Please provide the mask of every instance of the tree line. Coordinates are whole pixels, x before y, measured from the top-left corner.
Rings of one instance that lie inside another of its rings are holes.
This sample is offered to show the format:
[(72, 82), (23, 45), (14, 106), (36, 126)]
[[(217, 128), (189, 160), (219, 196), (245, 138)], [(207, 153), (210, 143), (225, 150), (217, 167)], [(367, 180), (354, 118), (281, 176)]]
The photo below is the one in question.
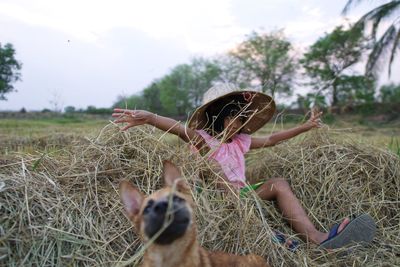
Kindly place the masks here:
[[(314, 106), (337, 108), (349, 106), (364, 107), (364, 110), (371, 110), (375, 103), (400, 103), (400, 85), (390, 84), (377, 88), (377, 80), (384, 63), (388, 62), (388, 73), (390, 77), (392, 64), (400, 46), (400, 18), (397, 14), (400, 8), (400, 0), (392, 0), (373, 9), (363, 16), (353, 25), (340, 25), (330, 32), (323, 35), (303, 53), (298, 50), (284, 34), (283, 30), (268, 33), (252, 32), (238, 45), (226, 53), (210, 58), (199, 57), (191, 59), (188, 63), (175, 66), (164, 76), (154, 80), (139, 93), (127, 96), (119, 96), (112, 107), (125, 107), (131, 109), (146, 109), (162, 115), (175, 116), (186, 116), (201, 104), (204, 92), (214, 84), (220, 82), (234, 83), (242, 88), (249, 88), (261, 91), (279, 99), (293, 97), (296, 88), (308, 88), (309, 92), (304, 95), (296, 94), (294, 103), (284, 103), (303, 108)], [(13, 83), (20, 80), (21, 63), (14, 58), (15, 51), (11, 43), (2, 47), (0, 42), (0, 100), (5, 100), (5, 95), (14, 90)], [(74, 107), (70, 106), (64, 110), (68, 113), (78, 112), (97, 113), (105, 113), (110, 110), (91, 106), (84, 110), (77, 111)], [(363, 1), (349, 0), (342, 13), (347, 13), (356, 5)], [(386, 28), (378, 39), (377, 32), (382, 21), (386, 21)], [(366, 55), (365, 71), (360, 71), (359, 66), (363, 64), (363, 56)]]
[[(261, 33), (253, 32), (239, 45), (224, 55), (214, 58), (195, 58), (189, 63), (176, 66), (165, 76), (155, 80), (140, 93), (126, 97), (122, 95), (112, 106), (142, 109), (147, 109), (158, 113), (168, 115), (183, 116), (201, 104), (201, 95), (213, 84), (217, 82), (228, 82), (236, 84), (241, 87), (251, 87), (274, 96), (284, 97), (293, 95), (295, 86), (306, 86), (311, 88), (310, 92), (305, 95), (297, 95), (296, 105), (301, 108), (308, 108), (312, 105), (337, 108), (345, 106), (359, 106), (371, 112), (376, 102), (387, 103), (400, 103), (400, 85), (390, 84), (377, 88), (377, 79), (384, 63), (388, 62), (388, 73), (390, 77), (392, 64), (400, 46), (400, 0), (392, 0), (379, 5), (368, 12), (350, 27), (338, 26), (333, 31), (322, 36), (301, 55), (294, 48), (290, 41), (284, 36), (283, 31), (268, 33)], [(366, 0), (348, 0), (341, 14), (348, 14), (353, 7)], [(364, 73), (358, 72), (356, 66), (362, 63), (363, 55), (368, 55)], [(377, 32), (383, 21), (387, 23), (382, 35), (378, 39)]]
[(282, 99), (294, 95), (296, 87), (308, 87), (310, 92), (305, 95), (297, 95), (294, 102), (284, 104), (306, 109), (314, 105), (324, 108), (330, 107), (337, 108), (348, 106), (362, 106), (366, 110), (370, 110), (374, 102), (381, 102), (400, 103), (400, 85), (392, 84), (377, 88), (377, 75), (367, 72), (357, 71), (357, 67), (362, 61), (362, 57), (371, 50), (374, 43), (370, 38), (366, 37), (363, 28), (358, 25), (353, 27), (338, 26), (331, 32), (324, 35), (308, 48), (306, 52), (300, 55), (282, 31), (278, 31), (270, 33), (261, 33), (253, 32), (239, 45), (225, 54), (210, 58), (193, 58), (189, 63), (176, 66), (166, 75), (155, 80), (140, 93), (129, 96), (120, 96), (112, 107), (125, 107), (131, 109), (146, 109), (163, 115), (174, 116), (185, 116), (201, 104), (201, 99), (204, 92), (214, 84), (220, 82), (234, 83), (243, 88), (252, 88)]

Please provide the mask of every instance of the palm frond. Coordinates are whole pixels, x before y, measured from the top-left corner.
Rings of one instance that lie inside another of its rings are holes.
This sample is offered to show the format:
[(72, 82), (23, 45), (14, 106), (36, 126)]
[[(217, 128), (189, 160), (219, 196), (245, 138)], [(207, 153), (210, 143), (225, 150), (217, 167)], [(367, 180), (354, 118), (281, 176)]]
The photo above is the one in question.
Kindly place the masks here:
[(398, 12), (398, 8), (400, 8), (400, 0), (396, 0), (382, 5), (374, 9), (367, 13), (359, 19), (356, 23), (356, 25), (367, 25), (367, 22), (372, 22), (371, 36), (375, 38), (377, 30), (381, 21), (388, 18), (394, 14), (396, 12)]
[(397, 33), (397, 34), (394, 41), (392, 48), (389, 64), (389, 77), (391, 76), (391, 72), (392, 66), (393, 61), (396, 55), (396, 53), (400, 48), (400, 31), (398, 28)]
[(347, 13), (351, 8), (351, 7), (356, 5), (363, 1), (364, 0), (348, 0), (348, 1), (345, 6), (343, 10), (342, 11), (342, 15), (346, 15)]
[(389, 47), (390, 44), (394, 42), (396, 38), (395, 38), (397, 31), (395, 26), (391, 25), (385, 32), (380, 39), (380, 40), (375, 43), (372, 51), (369, 56), (368, 61), (366, 65), (366, 73), (368, 76), (373, 75), (371, 76), (376, 76), (377, 71), (379, 70), (382, 65), (381, 63), (386, 59), (385, 55), (388, 51)]

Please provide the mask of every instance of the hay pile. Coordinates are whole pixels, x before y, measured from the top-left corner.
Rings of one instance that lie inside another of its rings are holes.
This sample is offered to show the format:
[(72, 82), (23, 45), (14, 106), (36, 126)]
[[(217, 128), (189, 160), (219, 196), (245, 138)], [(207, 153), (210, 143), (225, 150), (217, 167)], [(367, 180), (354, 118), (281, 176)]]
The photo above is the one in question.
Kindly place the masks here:
[(212, 183), (203, 183), (198, 179), (200, 172), (210, 174), (209, 179), (216, 179), (205, 161), (189, 153), (186, 144), (174, 141), (166, 142), (158, 131), (144, 127), (138, 127), (126, 133), (119, 132), (115, 126), (110, 124), (88, 144), (73, 146), (48, 154), (19, 156), (14, 163), (8, 162), (0, 168), (0, 266), (111, 266), (131, 264), (138, 265), (142, 253), (141, 244), (123, 213), (117, 190), (120, 179), (130, 179), (145, 192), (149, 193), (161, 186), (161, 161), (169, 158), (182, 168), (185, 176), (192, 185), (201, 183), (203, 188), (202, 194), (192, 190), (197, 206), (196, 214), (200, 243), (209, 249), (244, 254), (252, 252), (264, 256), (274, 266), (391, 266), (400, 265), (400, 160), (396, 155), (374, 148), (357, 145), (353, 142), (339, 142), (322, 131), (305, 136), (305, 140), (283, 144), (274, 148), (256, 151), (248, 156), (248, 177), (254, 181), (268, 177), (284, 177), (289, 180), (295, 192), (319, 229), (326, 229), (346, 216), (368, 212), (377, 220), (378, 234), (370, 247), (343, 251), (326, 252), (303, 242), (296, 254), (271, 241), (271, 229), (294, 235), (272, 202), (261, 202), (252, 194), (247, 198), (224, 197)]

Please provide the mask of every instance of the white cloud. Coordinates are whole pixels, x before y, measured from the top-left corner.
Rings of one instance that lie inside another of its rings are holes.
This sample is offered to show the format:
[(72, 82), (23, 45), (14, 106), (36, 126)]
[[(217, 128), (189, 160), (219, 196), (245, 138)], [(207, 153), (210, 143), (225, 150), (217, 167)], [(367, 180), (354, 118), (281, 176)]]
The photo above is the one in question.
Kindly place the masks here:
[(328, 17), (324, 16), (323, 12), (318, 8), (303, 7), (304, 15), (299, 18), (299, 19), (287, 22), (285, 28), (285, 32), (294, 39), (297, 46), (304, 47), (308, 46), (315, 42), (317, 38), (322, 37), (325, 33), (329, 33), (336, 27), (340, 25), (348, 25), (358, 20), (360, 16), (353, 15), (349, 15), (345, 17), (341, 16)]
[(33, 1), (23, 0), (7, 0), (0, 3), (0, 15), (15, 19), (31, 25), (47, 27), (61, 31), (77, 39), (88, 42), (99, 42), (106, 32), (119, 27), (130, 28), (141, 31), (155, 39), (170, 38), (177, 38), (187, 45), (189, 50), (196, 52), (221, 46), (227, 38), (242, 34), (247, 30), (235, 24), (235, 19), (230, 13), (231, 0), (221, 0), (217, 1), (209, 0), (196, 1), (180, 0), (171, 0), (167, 1), (159, 0), (136, 1), (128, 0), (111, 1), (101, 0), (74, 0), (64, 1), (42, 0)]
[(307, 14), (307, 17), (311, 16), (312, 17), (320, 18), (322, 17), (322, 13), (319, 7), (313, 7), (307, 6), (303, 6), (302, 8), (303, 14), (304, 12), (306, 16)]

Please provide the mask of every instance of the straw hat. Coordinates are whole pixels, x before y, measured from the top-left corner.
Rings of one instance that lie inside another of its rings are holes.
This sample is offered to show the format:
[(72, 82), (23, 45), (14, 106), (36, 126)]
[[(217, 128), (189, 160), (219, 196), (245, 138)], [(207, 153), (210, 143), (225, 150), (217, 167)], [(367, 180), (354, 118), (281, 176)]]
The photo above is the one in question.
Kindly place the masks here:
[(235, 99), (240, 101), (244, 105), (245, 113), (247, 118), (242, 129), (242, 133), (252, 134), (266, 124), (272, 117), (275, 111), (275, 103), (272, 97), (260, 92), (241, 89), (232, 84), (218, 84), (207, 90), (203, 97), (203, 104), (195, 110), (188, 122), (188, 126), (193, 129), (204, 129), (210, 126), (210, 121), (209, 114), (207, 114), (207, 109), (209, 110), (213, 103), (220, 102), (219, 100), (228, 99)]

